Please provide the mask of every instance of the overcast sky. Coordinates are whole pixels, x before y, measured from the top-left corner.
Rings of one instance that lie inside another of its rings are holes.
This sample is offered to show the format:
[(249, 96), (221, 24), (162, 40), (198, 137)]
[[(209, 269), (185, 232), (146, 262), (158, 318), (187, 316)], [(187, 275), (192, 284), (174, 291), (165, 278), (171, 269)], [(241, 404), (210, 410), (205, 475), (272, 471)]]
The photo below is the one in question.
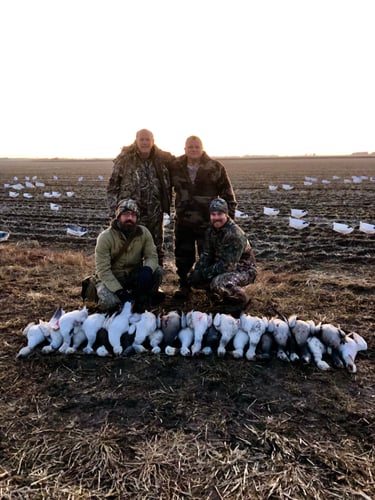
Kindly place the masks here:
[(62, 0), (0, 0), (0, 64), (0, 156), (65, 157), (115, 157), (123, 145), (133, 142), (137, 129), (148, 128), (153, 131), (158, 146), (177, 155), (182, 154), (186, 137), (192, 134), (200, 136), (209, 155), (304, 154), (342, 154), (360, 151), (375, 151), (374, 118), (375, 114), (374, 23), (374, 0)]

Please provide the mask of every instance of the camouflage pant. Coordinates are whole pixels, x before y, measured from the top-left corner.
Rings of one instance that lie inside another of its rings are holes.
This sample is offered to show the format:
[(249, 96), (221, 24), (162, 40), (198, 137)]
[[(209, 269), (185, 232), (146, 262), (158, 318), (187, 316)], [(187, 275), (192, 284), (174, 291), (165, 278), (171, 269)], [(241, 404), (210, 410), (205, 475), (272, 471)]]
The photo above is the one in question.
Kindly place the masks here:
[[(96, 287), (98, 298), (98, 303), (100, 307), (103, 311), (111, 311), (117, 309), (121, 304), (121, 302), (115, 293), (110, 291), (104, 284), (105, 283), (98, 281)], [(137, 299), (140, 294), (145, 293), (141, 290), (137, 290), (136, 285), (137, 273), (133, 273), (130, 277), (128, 277), (121, 283), (124, 289), (125, 289), (133, 293), (134, 299)], [(162, 281), (163, 275), (163, 270), (159, 265), (153, 274), (153, 284), (151, 290), (148, 290), (150, 294), (156, 293)]]
[(203, 281), (193, 287), (207, 290), (213, 299), (218, 302), (223, 302), (236, 303), (239, 305), (245, 305), (250, 299), (250, 291), (248, 285), (252, 284), (255, 281), (257, 273), (255, 263), (252, 259), (248, 261), (239, 263), (237, 270), (220, 274), (216, 276), (210, 281)]
[(250, 298), (249, 291), (246, 286), (253, 283), (256, 277), (256, 271), (255, 267), (253, 267), (246, 271), (236, 271), (220, 274), (213, 278), (210, 284), (210, 292), (219, 300), (228, 300), (231, 302), (237, 302), (240, 304), (246, 304)]
[(147, 227), (151, 233), (153, 237), (157, 250), (159, 263), (160, 266), (163, 266), (164, 252), (164, 232), (163, 217), (163, 213), (156, 213), (151, 216), (145, 214), (141, 214), (139, 223)]

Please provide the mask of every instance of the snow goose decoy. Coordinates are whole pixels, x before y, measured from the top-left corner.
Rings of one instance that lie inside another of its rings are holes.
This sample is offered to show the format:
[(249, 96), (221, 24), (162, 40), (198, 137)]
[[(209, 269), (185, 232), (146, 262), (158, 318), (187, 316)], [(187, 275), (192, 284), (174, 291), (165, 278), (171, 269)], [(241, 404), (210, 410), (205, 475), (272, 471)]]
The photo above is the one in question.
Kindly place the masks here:
[(170, 215), (166, 213), (164, 213), (163, 216), (163, 223), (164, 227), (170, 224), (171, 218), (170, 220)]
[(249, 216), (249, 215), (245, 213), (238, 210), (235, 210), (235, 218), (248, 218)]
[(352, 233), (354, 229), (348, 225), (346, 224), (333, 222), (333, 230), (342, 234), (346, 234), (345, 235)]
[(80, 237), (85, 235), (88, 231), (88, 229), (84, 227), (76, 225), (67, 225), (67, 234), (70, 235), (74, 236), (78, 236)]
[(263, 210), (263, 214), (266, 215), (271, 216), (275, 216), (279, 214), (280, 210), (269, 207), (264, 207)]
[(297, 218), (289, 217), (289, 227), (300, 230), (309, 226), (309, 222), (305, 221), (302, 220)]
[(5, 231), (0, 231), (0, 242), (2, 242), (8, 240), (8, 239), (10, 235), (10, 233)]
[(278, 188), (278, 186), (276, 185), (269, 185), (268, 187), (270, 191), (276, 191)]
[(54, 211), (57, 211), (61, 209), (62, 207), (62, 206), (57, 204), (51, 203), (50, 204), (50, 209)]
[(303, 217), (307, 215), (308, 213), (308, 211), (307, 210), (297, 209), (291, 209), (291, 216), (298, 219)]
[(289, 184), (282, 184), (282, 188), (285, 190), (292, 190), (295, 188)]
[(359, 231), (363, 232), (367, 234), (375, 234), (375, 226), (374, 224), (370, 224), (360, 221)]

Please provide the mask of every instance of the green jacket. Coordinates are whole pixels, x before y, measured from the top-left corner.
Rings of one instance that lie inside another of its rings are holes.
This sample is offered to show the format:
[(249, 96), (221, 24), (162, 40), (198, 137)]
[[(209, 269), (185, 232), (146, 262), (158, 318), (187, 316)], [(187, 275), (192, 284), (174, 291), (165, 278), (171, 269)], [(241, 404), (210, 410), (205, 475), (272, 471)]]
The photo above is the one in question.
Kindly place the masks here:
[(115, 220), (109, 228), (100, 233), (97, 239), (95, 251), (95, 264), (97, 277), (110, 291), (115, 292), (123, 287), (118, 280), (123, 278), (133, 270), (145, 266), (149, 266), (154, 273), (158, 265), (158, 257), (155, 245), (150, 231), (142, 225), (138, 225), (133, 236), (127, 239), (123, 233), (117, 227)]

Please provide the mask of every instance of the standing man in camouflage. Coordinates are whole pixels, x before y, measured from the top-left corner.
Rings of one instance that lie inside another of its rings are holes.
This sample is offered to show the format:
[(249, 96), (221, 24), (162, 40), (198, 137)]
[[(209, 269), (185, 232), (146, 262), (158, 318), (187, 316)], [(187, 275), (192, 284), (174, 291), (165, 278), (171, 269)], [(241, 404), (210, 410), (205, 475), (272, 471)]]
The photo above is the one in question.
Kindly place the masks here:
[(119, 155), (115, 158), (112, 172), (107, 189), (107, 200), (111, 219), (114, 215), (116, 207), (121, 199), (132, 199), (136, 201), (140, 211), (140, 218), (139, 223), (147, 227), (153, 236), (157, 248), (159, 263), (162, 267), (164, 254), (163, 242), (164, 238), (163, 213), (170, 213), (171, 190), (168, 165), (174, 158), (170, 153), (160, 150), (154, 143), (153, 133), (145, 128), (137, 132), (135, 142), (129, 146), (124, 146)]
[(190, 287), (187, 281), (187, 276), (196, 261), (197, 254), (200, 255), (203, 249), (204, 234), (209, 225), (210, 221), (208, 206), (213, 197), (221, 196), (227, 202), (229, 209), (229, 215), (234, 218), (237, 203), (231, 183), (223, 164), (209, 157), (204, 150), (201, 139), (196, 136), (189, 136), (185, 143), (185, 154), (179, 157), (173, 162), (170, 170), (171, 182), (175, 192), (175, 226), (174, 230), (175, 242), (175, 260), (177, 273), (179, 277), (179, 289), (174, 293), (175, 298), (184, 299), (188, 297), (190, 291)]
[(254, 282), (257, 274), (255, 257), (251, 246), (244, 232), (228, 215), (228, 206), (225, 200), (221, 198), (215, 198), (209, 206), (210, 218), (210, 226), (205, 232), (204, 249), (193, 271), (189, 274), (188, 281), (193, 288), (203, 288), (209, 290), (215, 299), (222, 301), (227, 305), (231, 305), (240, 310), (246, 307), (250, 299), (246, 286)]

